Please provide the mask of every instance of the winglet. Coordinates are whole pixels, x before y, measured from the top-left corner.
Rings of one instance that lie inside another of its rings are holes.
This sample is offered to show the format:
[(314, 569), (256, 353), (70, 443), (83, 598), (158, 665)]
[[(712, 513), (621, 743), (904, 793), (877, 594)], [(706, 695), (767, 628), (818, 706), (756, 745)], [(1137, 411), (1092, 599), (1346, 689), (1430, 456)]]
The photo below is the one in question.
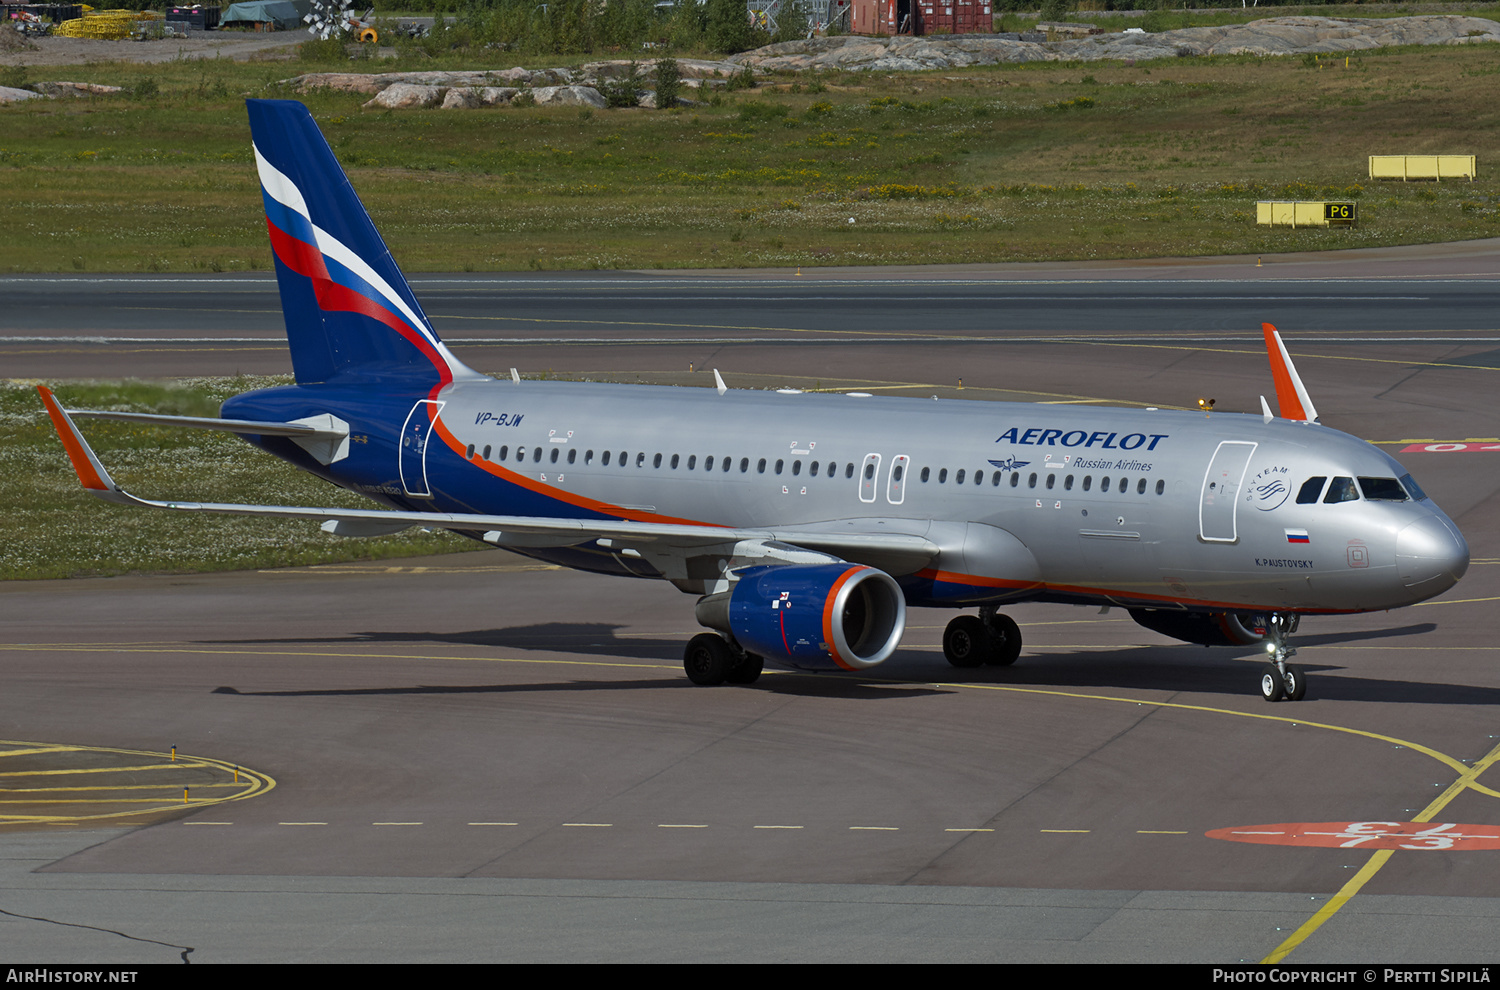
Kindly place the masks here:
[(38, 384), (37, 389), (79, 479), (84, 488), (94, 493), (104, 495), (118, 493), (118, 488), (86, 442), (81, 433), (50, 390)]
[(1290, 420), (1318, 422), (1318, 415), (1277, 330), (1272, 324), (1262, 323), (1263, 331), (1277, 396), (1280, 415)]
[(724, 395), (727, 390), (727, 386), (717, 369), (713, 369), (714, 376), (717, 394)]

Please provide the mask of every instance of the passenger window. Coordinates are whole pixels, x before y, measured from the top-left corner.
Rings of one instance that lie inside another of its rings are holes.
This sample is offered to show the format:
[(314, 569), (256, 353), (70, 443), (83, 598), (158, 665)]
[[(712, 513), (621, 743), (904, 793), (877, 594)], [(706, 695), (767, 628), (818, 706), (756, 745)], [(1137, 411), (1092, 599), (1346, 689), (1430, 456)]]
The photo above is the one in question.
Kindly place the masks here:
[(1308, 479), (1302, 486), (1296, 500), (1297, 504), (1316, 504), (1326, 482), (1326, 476), (1316, 476)]
[(504, 461), (508, 456), (508, 444), (499, 449), (497, 460)]
[[(635, 464), (637, 468), (643, 467), (646, 455), (644, 452), (640, 452), (636, 455)], [(555, 461), (555, 450), (553, 460)]]
[(475, 453), (475, 444), (468, 444), (466, 451), (466, 459), (473, 460)]
[(1019, 472), (1012, 472), (1010, 480), (1010, 487), (1014, 488), (1018, 487), (1020, 478)]
[(946, 483), (948, 472), (946, 468), (939, 470), (938, 479), (939, 483)]
[(749, 462), (748, 458), (742, 458), (740, 464), (740, 472), (745, 474), (748, 470)]
[(1050, 490), (1054, 487), (1057, 475), (1049, 473), (1046, 478), (1046, 483), (1045, 487)]
[(540, 462), (542, 459), (543, 453), (541, 447), (535, 447), (533, 454), (533, 460)]
[(854, 466), (852, 462), (846, 465), (845, 471), (845, 475), (846, 479), (852, 478), (854, 470)]
[(571, 464), (575, 463), (577, 454), (577, 448), (571, 448), (568, 453), (567, 463)]
[[(1164, 480), (1158, 480), (1155, 487), (1155, 493), (1158, 495), (1163, 495), (1165, 488), (1165, 484)], [(1142, 479), (1141, 483), (1142, 487), (1142, 491), (1144, 491), (1145, 479)]]
[(486, 461), (490, 460), (491, 450), (491, 445), (486, 445), (483, 449), (482, 455), (482, 459), (486, 460)]
[(792, 468), (792, 472), (793, 476), (800, 475), (802, 461), (793, 461)]
[(605, 466), (610, 465), (612, 453), (606, 450), (602, 455), (601, 463)]
[(925, 483), (929, 481), (930, 475), (930, 467), (924, 467), (921, 472), (920, 477), (921, 482)]
[(766, 468), (766, 459), (762, 458), (758, 460), (757, 469), (757, 473), (764, 473)]
[(662, 462), (662, 454), (658, 453), (654, 455), (653, 462), (653, 468), (660, 469)]
[(585, 456), (585, 465), (589, 465), (592, 461), (595, 453), (591, 450), (587, 450)]
[(691, 470), (695, 468), (697, 459), (695, 455), (690, 455), (687, 462), (687, 469)]
[(1082, 490), (1086, 492), (1090, 490), (1091, 486), (1091, 476), (1085, 476), (1084, 480), (1083, 478)]
[(551, 463), (556, 463), (560, 454), (560, 448), (553, 447), (549, 459)]
[(1028, 487), (1034, 489), (1038, 479), (1038, 475), (1034, 472), (1029, 475), (1028, 483)]
[(680, 460), (680, 455), (675, 453), (670, 457), (669, 467), (674, 470), (678, 468)]
[(1381, 478), (1359, 477), (1358, 481), (1361, 492), (1366, 500), (1394, 501), (1407, 501), (1407, 495), (1395, 478)]
[(1330, 483), (1323, 500), (1324, 504), (1357, 500), (1360, 498), (1353, 479), (1348, 477), (1334, 477)]
[(965, 469), (959, 469), (956, 474), (955, 479), (955, 484), (963, 484), (965, 477)]
[[(783, 472), (784, 461), (778, 458), (775, 465), (775, 474), (779, 475)], [(873, 465), (870, 470), (873, 474)]]
[(704, 465), (704, 471), (712, 471), (715, 463), (715, 457), (711, 455), (705, 458)]

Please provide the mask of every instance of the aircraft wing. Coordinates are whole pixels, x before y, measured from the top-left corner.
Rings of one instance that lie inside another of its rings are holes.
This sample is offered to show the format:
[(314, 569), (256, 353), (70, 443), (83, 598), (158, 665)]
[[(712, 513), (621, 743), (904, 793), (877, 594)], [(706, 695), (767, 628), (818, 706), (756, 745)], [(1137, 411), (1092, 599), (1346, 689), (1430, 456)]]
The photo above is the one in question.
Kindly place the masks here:
[(503, 515), (375, 510), (142, 499), (122, 489), (114, 482), (69, 415), (47, 387), (37, 388), (83, 487), (98, 498), (118, 504), (180, 511), (306, 519), (323, 522), (325, 530), (338, 535), (363, 536), (387, 534), (416, 526), (482, 533), (485, 541), (500, 546), (535, 547), (566, 547), (597, 541), (612, 549), (624, 549), (657, 563), (699, 554), (710, 546), (730, 557), (783, 556), (782, 550), (764, 551), (773, 543), (794, 554), (796, 548), (858, 561), (875, 556), (902, 573), (918, 570), (937, 556), (940, 547), (923, 537), (896, 533), (832, 532), (793, 527), (749, 528), (613, 520), (571, 519)]

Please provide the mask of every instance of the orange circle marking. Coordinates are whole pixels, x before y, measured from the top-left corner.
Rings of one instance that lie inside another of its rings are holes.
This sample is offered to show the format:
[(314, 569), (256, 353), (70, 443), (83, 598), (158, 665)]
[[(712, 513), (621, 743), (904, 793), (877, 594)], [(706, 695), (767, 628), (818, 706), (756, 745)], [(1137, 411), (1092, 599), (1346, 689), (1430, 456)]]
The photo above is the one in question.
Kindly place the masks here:
[(1215, 829), (1204, 834), (1210, 838), (1249, 843), (1307, 847), (1406, 850), (1458, 850), (1467, 851), (1500, 849), (1500, 826), (1450, 823), (1365, 821), (1360, 822), (1287, 823)]

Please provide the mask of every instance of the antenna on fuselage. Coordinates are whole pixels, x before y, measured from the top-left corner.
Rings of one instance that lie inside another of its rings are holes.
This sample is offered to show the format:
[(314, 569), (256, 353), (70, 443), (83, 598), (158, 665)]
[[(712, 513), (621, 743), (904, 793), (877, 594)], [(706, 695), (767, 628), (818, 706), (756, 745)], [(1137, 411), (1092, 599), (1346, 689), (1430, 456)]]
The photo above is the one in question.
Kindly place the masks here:
[(1277, 330), (1272, 324), (1262, 323), (1263, 331), (1278, 399), (1280, 415), (1285, 419), (1318, 423), (1318, 415)]

